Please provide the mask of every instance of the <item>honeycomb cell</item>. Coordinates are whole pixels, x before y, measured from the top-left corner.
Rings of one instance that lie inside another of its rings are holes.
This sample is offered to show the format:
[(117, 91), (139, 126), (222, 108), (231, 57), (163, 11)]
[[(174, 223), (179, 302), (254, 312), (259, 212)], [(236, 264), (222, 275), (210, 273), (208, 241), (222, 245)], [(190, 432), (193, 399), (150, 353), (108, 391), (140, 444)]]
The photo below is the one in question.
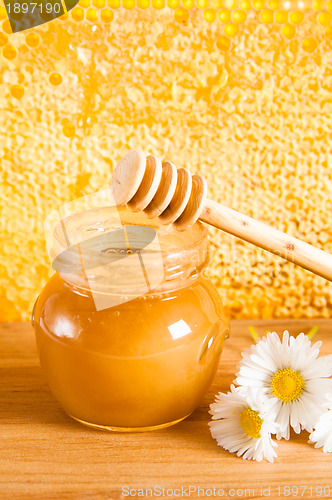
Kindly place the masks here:
[(5, 34), (0, 32), (0, 47), (4, 47), (8, 42), (8, 36)]
[(58, 18), (59, 20), (64, 21), (68, 20), (69, 16), (68, 12), (67, 14), (66, 12), (65, 14), (61, 16)]
[(230, 304), (230, 307), (231, 311), (237, 314), (244, 308), (244, 304), (243, 301), (236, 299)]
[(150, 0), (137, 0), (137, 6), (142, 9), (147, 9), (150, 5)]
[(179, 0), (167, 0), (167, 4), (169, 8), (173, 9), (177, 9), (178, 8), (180, 4)]
[(86, 19), (91, 22), (96, 22), (98, 18), (96, 9), (90, 8), (86, 10)]
[(284, 10), (278, 10), (275, 14), (275, 19), (276, 23), (281, 24), (285, 24), (288, 20), (288, 12)]
[(98, 9), (102, 9), (106, 4), (106, 0), (92, 0), (92, 2), (93, 6), (97, 8)]
[(265, 0), (253, 0), (253, 6), (255, 10), (260, 10), (264, 9), (265, 5)]
[[(114, 14), (113, 14), (112, 10), (106, 8), (101, 10), (101, 20), (106, 23), (110, 23), (113, 19), (114, 18)], [(150, 0), (144, 0), (145, 2)]]
[(332, 41), (332, 26), (330, 26), (326, 28), (325, 33), (325, 37), (330, 40)]
[(327, 9), (330, 11), (332, 11), (332, 0), (329, 0), (327, 4)]
[(120, 0), (107, 0), (108, 2), (108, 6), (113, 9), (116, 9), (120, 7)]
[(318, 16), (318, 21), (322, 26), (326, 27), (330, 25), (332, 21), (332, 14), (329, 12), (321, 12)]
[(71, 16), (74, 21), (79, 22), (84, 20), (84, 10), (80, 7), (75, 7), (71, 12)]
[(33, 48), (38, 46), (40, 42), (40, 38), (38, 34), (33, 32), (29, 32), (25, 37), (25, 42), (29, 47)]
[(293, 39), (296, 33), (296, 28), (293, 24), (287, 23), (283, 26), (282, 30), (282, 34), (288, 39)]
[(231, 46), (231, 41), (228, 37), (224, 36), (221, 36), (217, 39), (216, 44), (218, 49), (225, 52), (229, 50)]
[(241, 10), (235, 10), (232, 15), (233, 19), (233, 21), (237, 23), (237, 24), (241, 24), (245, 22), (247, 17), (247, 15), (245, 11)]
[(10, 91), (12, 96), (17, 99), (21, 99), (23, 97), (24, 93), (24, 88), (23, 86), (18, 84), (15, 84), (11, 86)]
[(232, 10), (236, 8), (237, 8), (237, 0), (224, 0), (224, 4), (223, 2), (224, 7), (230, 10)]
[(0, 21), (6, 19), (7, 19), (8, 15), (7, 17), (7, 12), (5, 8), (6, 7), (0, 6)]
[(2, 29), (4, 33), (8, 34), (12, 34), (13, 32), (11, 25), (8, 19), (7, 19), (2, 22)]
[(239, 27), (237, 24), (233, 23), (229, 23), (225, 25), (224, 30), (225, 35), (229, 37), (236, 37), (239, 32)]
[(70, 123), (68, 123), (64, 125), (62, 129), (63, 133), (66, 137), (71, 138), (75, 136), (76, 130), (74, 125)]
[(316, 39), (312, 37), (308, 37), (304, 39), (302, 45), (303, 50), (309, 53), (313, 53), (316, 49), (318, 45), (318, 43)]
[(280, 7), (280, 0), (269, 0), (268, 3), (268, 7), (272, 10), (278, 10)]
[(17, 50), (11, 45), (6, 45), (2, 50), (3, 57), (8, 60), (12, 60), (16, 58), (17, 54)]
[[(223, 4), (223, 0), (211, 0), (211, 7), (214, 9), (218, 10), (222, 8)], [(184, 3), (183, 1), (183, 5), (185, 6)]]
[(216, 11), (213, 9), (209, 9), (211, 8), (204, 10), (204, 18), (207, 22), (211, 23), (215, 21), (216, 17)]
[(122, 6), (126, 9), (130, 10), (134, 8), (135, 6), (135, 0), (122, 0)]
[(251, 0), (241, 0), (239, 4), (239, 6), (241, 9), (247, 11), (245, 10), (250, 10), (251, 6)]
[(323, 10), (324, 8), (324, 1), (322, 0), (313, 0), (312, 7), (313, 5), (314, 10), (319, 11)]
[(302, 23), (304, 18), (304, 14), (302, 11), (296, 10), (290, 13), (290, 22), (296, 25), (298, 25)]
[(231, 17), (231, 13), (230, 11), (226, 9), (221, 9), (218, 14), (219, 18), (222, 23), (228, 23), (230, 21)]
[(260, 14), (260, 18), (263, 23), (268, 24), (272, 23), (274, 18), (274, 14), (272, 10), (268, 9), (263, 9)]
[(86, 9), (89, 7), (90, 7), (90, 0), (79, 0), (78, 6), (79, 6)]
[(200, 9), (204, 9), (208, 8), (209, 4), (209, 0), (197, 0), (197, 5)]
[(52, 85), (57, 86), (61, 84), (62, 82), (62, 77), (60, 73), (54, 72), (49, 75), (49, 81)]
[(152, 5), (155, 9), (160, 10), (164, 8), (165, 6), (165, 0), (152, 0)]
[(187, 10), (183, 8), (178, 8), (180, 9), (176, 9), (174, 13), (174, 17), (175, 21), (180, 22), (178, 23), (183, 23), (187, 22), (189, 18), (189, 14)]

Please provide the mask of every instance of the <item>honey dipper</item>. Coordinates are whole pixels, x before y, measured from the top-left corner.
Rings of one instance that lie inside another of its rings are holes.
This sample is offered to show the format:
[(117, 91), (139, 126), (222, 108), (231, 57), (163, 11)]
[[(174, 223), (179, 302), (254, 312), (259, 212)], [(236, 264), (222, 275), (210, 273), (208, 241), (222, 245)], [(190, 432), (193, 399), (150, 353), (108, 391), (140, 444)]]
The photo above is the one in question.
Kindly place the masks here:
[(144, 152), (137, 150), (131, 150), (120, 161), (113, 174), (111, 182), (111, 191), (117, 206), (127, 205), (131, 211), (142, 211), (149, 218), (158, 217), (162, 224), (172, 224), (174, 228), (181, 231), (187, 229), (198, 219), (213, 226), (282, 257), (332, 282), (332, 255), (305, 242), (276, 229), (268, 225), (211, 200), (207, 199), (207, 182), (201, 175), (192, 174), (185, 168), (176, 168), (174, 164), (167, 161), (163, 163), (154, 155), (145, 156)]

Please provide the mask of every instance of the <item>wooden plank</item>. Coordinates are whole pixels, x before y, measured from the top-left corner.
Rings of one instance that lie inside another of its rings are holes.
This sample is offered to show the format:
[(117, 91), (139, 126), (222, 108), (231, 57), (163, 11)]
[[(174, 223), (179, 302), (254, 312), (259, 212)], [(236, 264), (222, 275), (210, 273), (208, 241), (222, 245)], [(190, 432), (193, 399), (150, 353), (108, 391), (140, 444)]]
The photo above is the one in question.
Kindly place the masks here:
[[(253, 343), (247, 326), (254, 326), (261, 335), (270, 330), (281, 332), (286, 328), (295, 335), (301, 331), (307, 332), (314, 323), (321, 327), (315, 339), (323, 341), (322, 354), (332, 353), (332, 320), (269, 321), (233, 321), (231, 338), (226, 342), (219, 369), (212, 386), (200, 407), (184, 422), (163, 430), (146, 433), (120, 434), (97, 431), (83, 427), (66, 416), (52, 396), (42, 376), (35, 347), (33, 330), (29, 324), (0, 324), (0, 498), (43, 498), (114, 499), (123, 498), (128, 490), (122, 488), (126, 486), (136, 490), (137, 497), (139, 488), (165, 487), (164, 496), (161, 490), (155, 490), (161, 497), (175, 498), (182, 488), (189, 498), (202, 498), (203, 490), (198, 493), (188, 487), (211, 488), (212, 497), (220, 497), (223, 489), (224, 497), (245, 498), (264, 498), (261, 489), (272, 498), (282, 498), (288, 496), (332, 498), (332, 456), (307, 444), (308, 434), (292, 435), (292, 441), (279, 441), (278, 458), (274, 464), (244, 461), (218, 447), (210, 435), (207, 424), (209, 420), (208, 407), (217, 392), (227, 391), (232, 380), (242, 351)], [(318, 487), (330, 487), (330, 495), (325, 495)], [(289, 496), (287, 486), (295, 487)]]

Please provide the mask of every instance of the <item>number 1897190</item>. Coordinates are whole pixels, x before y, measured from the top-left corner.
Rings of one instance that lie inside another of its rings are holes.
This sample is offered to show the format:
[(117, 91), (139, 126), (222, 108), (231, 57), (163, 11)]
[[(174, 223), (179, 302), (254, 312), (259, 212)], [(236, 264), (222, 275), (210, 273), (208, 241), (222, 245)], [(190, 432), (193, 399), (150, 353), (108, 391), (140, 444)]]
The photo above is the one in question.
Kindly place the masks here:
[(31, 14), (39, 12), (40, 13), (45, 13), (49, 14), (53, 13), (57, 14), (60, 13), (61, 7), (61, 3), (45, 3), (47, 4), (41, 3), (20, 3), (10, 3), (6, 4), (6, 8), (9, 16), (10, 15), (23, 13), (24, 14), (30, 13)]

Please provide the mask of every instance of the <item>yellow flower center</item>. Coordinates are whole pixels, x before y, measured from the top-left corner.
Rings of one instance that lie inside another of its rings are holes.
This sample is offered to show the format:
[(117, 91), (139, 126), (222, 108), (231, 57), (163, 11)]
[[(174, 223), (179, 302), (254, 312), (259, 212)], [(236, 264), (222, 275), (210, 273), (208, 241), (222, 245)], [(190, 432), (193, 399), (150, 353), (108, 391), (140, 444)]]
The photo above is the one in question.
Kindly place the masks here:
[(262, 426), (263, 420), (259, 416), (258, 412), (253, 410), (250, 408), (244, 408), (240, 414), (240, 423), (243, 430), (246, 435), (252, 438), (260, 438), (260, 431)]
[(288, 402), (295, 401), (303, 392), (305, 383), (303, 378), (300, 373), (289, 368), (285, 368), (277, 371), (273, 377), (271, 382), (272, 392), (275, 397), (284, 402)]

